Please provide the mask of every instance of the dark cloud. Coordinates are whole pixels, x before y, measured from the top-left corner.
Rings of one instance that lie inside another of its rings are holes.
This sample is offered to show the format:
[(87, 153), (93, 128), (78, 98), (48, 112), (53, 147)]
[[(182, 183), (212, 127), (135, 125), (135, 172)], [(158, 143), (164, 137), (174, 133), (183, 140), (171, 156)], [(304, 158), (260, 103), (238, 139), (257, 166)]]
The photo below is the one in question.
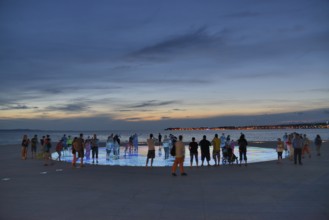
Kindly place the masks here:
[(317, 110), (304, 111), (303, 114), (296, 114), (296, 112), (291, 112), (276, 114), (248, 115), (234, 115), (205, 118), (172, 119), (174, 118), (163, 117), (162, 120), (152, 121), (143, 121), (143, 118), (135, 117), (130, 117), (123, 120), (115, 120), (103, 115), (85, 118), (78, 117), (66, 119), (50, 119), (46, 117), (45, 118), (31, 119), (0, 119), (0, 129), (15, 129), (19, 128), (40, 129), (45, 129), (60, 130), (64, 128), (75, 130), (79, 128), (106, 130), (110, 128), (114, 128), (118, 130), (128, 128), (132, 130), (159, 129), (164, 129), (170, 127), (206, 127), (229, 126), (263, 125), (275, 125), (289, 123), (325, 122), (328, 121), (328, 115), (329, 109), (315, 109)]
[(208, 34), (205, 27), (204, 27), (197, 30), (187, 34), (170, 38), (163, 41), (150, 46), (147, 46), (128, 55), (127, 57), (133, 60), (135, 59), (138, 60), (140, 59), (145, 60), (155, 60), (170, 59), (173, 55), (177, 54), (186, 53), (187, 51), (194, 50), (197, 52), (199, 49), (203, 50), (206, 48), (211, 48), (216, 42), (217, 44), (221, 41), (221, 37), (214, 35)]
[(128, 106), (131, 108), (138, 108), (153, 107), (164, 106), (168, 105), (175, 104), (178, 102), (176, 101), (163, 101), (152, 100), (139, 104)]
[(88, 110), (89, 107), (86, 104), (76, 103), (74, 104), (70, 104), (58, 106), (49, 106), (44, 109), (47, 111), (55, 111), (72, 112), (82, 112)]
[(144, 118), (136, 117), (132, 117), (128, 118), (124, 118), (123, 120), (128, 121), (140, 121), (144, 120)]
[(15, 104), (17, 105), (8, 105), (0, 107), (0, 110), (23, 110), (32, 109), (36, 109), (39, 107), (32, 107), (22, 104), (24, 105), (20, 104)]

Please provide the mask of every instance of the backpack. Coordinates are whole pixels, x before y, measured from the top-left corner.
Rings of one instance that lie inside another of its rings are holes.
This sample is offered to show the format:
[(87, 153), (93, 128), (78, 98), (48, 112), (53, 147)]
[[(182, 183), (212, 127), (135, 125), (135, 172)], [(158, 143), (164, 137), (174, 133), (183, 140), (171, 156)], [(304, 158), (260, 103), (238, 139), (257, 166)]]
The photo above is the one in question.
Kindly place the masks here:
[(170, 152), (171, 156), (175, 156), (176, 154), (176, 148), (174, 144), (173, 147), (172, 147)]

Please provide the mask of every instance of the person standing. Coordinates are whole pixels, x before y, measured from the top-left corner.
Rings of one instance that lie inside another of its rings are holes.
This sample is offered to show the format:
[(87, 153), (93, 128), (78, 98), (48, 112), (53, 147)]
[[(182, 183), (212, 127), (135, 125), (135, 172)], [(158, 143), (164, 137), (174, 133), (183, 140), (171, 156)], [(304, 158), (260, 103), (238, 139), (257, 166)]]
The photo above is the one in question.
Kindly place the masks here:
[[(84, 143), (85, 143), (83, 138), (83, 134), (81, 133), (75, 142), (75, 146), (74, 144), (75, 149), (78, 154), (78, 158), (80, 158), (80, 168), (84, 167), (83, 166), (84, 150)], [(76, 162), (75, 160), (74, 165), (75, 167)]]
[(74, 150), (72, 148), (73, 140), (71, 136), (69, 134), (66, 142), (68, 151), (69, 150)]
[(286, 131), (285, 133), (282, 140), (283, 141), (285, 154), (287, 157), (288, 153), (288, 149), (289, 151), (287, 144), (288, 138), (288, 134)]
[(215, 162), (215, 166), (219, 166), (220, 164), (220, 149), (221, 141), (218, 137), (218, 134), (215, 134), (215, 136), (212, 141), (213, 149), (213, 158)]
[(60, 139), (57, 144), (56, 147), (56, 151), (58, 155), (58, 158), (55, 160), (61, 161), (61, 153), (63, 149), (63, 143), (64, 143), (63, 139)]
[(185, 150), (185, 145), (183, 142), (183, 136), (181, 135), (179, 135), (179, 137), (178, 141), (175, 142), (175, 160), (172, 167), (172, 176), (177, 176), (176, 174), (177, 166), (181, 167), (180, 168), (180, 172), (181, 176), (187, 176), (187, 175), (184, 171), (184, 166)]
[(113, 137), (114, 137), (113, 133), (109, 136), (108, 137), (108, 138), (106, 142), (106, 160), (109, 161), (110, 159), (110, 155), (112, 151), (112, 154), (115, 154), (113, 153), (114, 149), (114, 142)]
[(277, 151), (278, 156), (278, 160), (277, 163), (282, 163), (282, 156), (284, 149), (284, 143), (280, 140), (282, 139), (278, 138), (277, 147), (276, 151)]
[(91, 143), (90, 136), (88, 136), (85, 142), (85, 154), (86, 160), (90, 160)]
[(77, 139), (79, 138), (75, 137), (74, 138), (72, 141), (72, 145), (71, 150), (73, 159), (72, 157), (72, 167), (75, 168), (76, 164), (76, 159), (77, 161), (76, 154), (76, 150), (74, 149), (79, 148), (75, 145), (77, 145)]
[(192, 142), (189, 143), (190, 159), (190, 167), (192, 167), (193, 163), (193, 158), (194, 156), (196, 163), (197, 168), (198, 166), (198, 144), (195, 140), (195, 137), (192, 137)]
[(309, 158), (311, 158), (310, 145), (310, 141), (306, 135), (307, 134), (304, 134), (303, 139), (303, 143), (302, 156), (304, 160), (304, 156), (306, 152), (307, 154), (308, 152)]
[[(81, 133), (78, 138), (74, 138), (72, 145), (73, 145), (72, 153), (73, 153), (72, 167), (74, 168), (76, 164), (77, 159), (80, 158), (80, 167), (83, 167), (83, 159), (85, 155), (84, 154), (84, 145), (85, 141), (83, 139), (83, 134)], [(78, 153), (78, 158), (75, 157), (75, 153)]]
[(223, 132), (220, 138), (221, 143), (220, 146), (221, 148), (225, 148), (226, 138), (224, 133)]
[(294, 155), (294, 149), (292, 145), (293, 135), (294, 134), (289, 134), (288, 137), (288, 139), (286, 143), (287, 143), (287, 148), (289, 152), (289, 158), (292, 162)]
[(47, 134), (44, 142), (45, 147), (43, 148), (45, 148), (44, 157), (45, 161), (44, 166), (48, 166), (49, 164), (48, 165), (50, 158), (51, 160), (51, 154), (50, 150), (52, 146), (50, 135)]
[(316, 145), (317, 156), (320, 156), (321, 155), (320, 150), (322, 144), (322, 140), (320, 136), (321, 135), (317, 135), (314, 141), (315, 147)]
[(248, 143), (246, 139), (244, 134), (241, 134), (241, 135), (238, 141), (239, 149), (239, 153), (240, 165), (240, 167), (243, 159), (245, 162), (245, 166), (247, 166), (247, 157), (246, 155), (247, 151), (247, 147)]
[(148, 167), (148, 164), (150, 158), (151, 160), (151, 168), (153, 165), (153, 160), (155, 157), (155, 142), (153, 138), (153, 134), (150, 134), (149, 139), (147, 139), (148, 150), (146, 162), (146, 167)]
[(31, 139), (31, 147), (32, 159), (35, 158), (36, 158), (36, 154), (37, 150), (38, 139), (37, 135), (33, 135), (35, 136)]
[(138, 136), (136, 132), (133, 136), (133, 141), (134, 149), (135, 153), (138, 153)]
[(163, 146), (163, 147), (165, 155), (164, 160), (165, 158), (165, 160), (169, 158), (169, 152), (170, 144), (170, 140), (167, 136), (166, 134), (164, 137), (163, 144), (162, 142)]
[(21, 145), (21, 156), (23, 160), (26, 160), (27, 159), (27, 155), (28, 147), (30, 143), (30, 141), (27, 136), (28, 135), (23, 135), (23, 137)]
[(292, 145), (294, 149), (294, 163), (296, 166), (297, 162), (297, 157), (298, 159), (299, 165), (302, 165), (301, 157), (302, 155), (302, 141), (299, 134), (297, 133), (295, 133), (295, 136), (293, 140)]
[(201, 160), (202, 162), (201, 166), (205, 165), (204, 164), (204, 161), (206, 158), (208, 166), (210, 166), (209, 162), (210, 160), (210, 149), (211, 143), (206, 139), (206, 135), (204, 135), (202, 140), (199, 143), (201, 150)]
[(159, 145), (160, 147), (162, 143), (162, 136), (160, 132), (158, 135), (158, 139)]
[(68, 151), (67, 140), (66, 134), (64, 134), (61, 140), (62, 140), (63, 150), (63, 156), (65, 156), (65, 152)]
[(120, 157), (120, 145), (121, 147), (120, 142), (120, 140), (119, 135), (116, 134), (113, 138), (114, 148), (114, 159), (119, 159)]
[(92, 139), (91, 141), (92, 157), (93, 162), (92, 160), (93, 165), (95, 162), (95, 156), (96, 158), (96, 163), (98, 163), (98, 151), (99, 143), (99, 139), (98, 139), (96, 134), (94, 134)]

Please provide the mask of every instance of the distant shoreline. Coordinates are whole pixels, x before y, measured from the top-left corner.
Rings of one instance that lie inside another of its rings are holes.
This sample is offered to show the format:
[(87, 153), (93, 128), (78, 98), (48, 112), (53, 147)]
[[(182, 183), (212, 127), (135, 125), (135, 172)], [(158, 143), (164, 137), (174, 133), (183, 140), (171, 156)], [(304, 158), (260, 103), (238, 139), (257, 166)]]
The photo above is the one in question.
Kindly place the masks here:
[[(230, 126), (208, 127), (171, 127), (163, 129), (164, 131), (191, 131), (214, 130), (275, 130), (298, 129), (329, 129), (329, 124), (327, 123), (301, 123), (299, 124), (294, 124), (272, 125), (260, 125), (250, 126), (252, 125), (244, 126)], [(110, 131), (108, 130), (101, 129), (87, 130), (74, 130), (70, 129), (66, 130), (36, 129), (22, 128), (16, 128), (14, 129), (0, 129), (0, 132), (13, 131), (36, 131), (43, 132), (47, 131), (52, 132), (86, 132), (90, 131), (91, 132), (99, 132)], [(128, 131), (126, 130), (121, 129), (117, 131)]]
[(201, 127), (183, 128), (179, 127), (169, 128), (164, 129), (167, 131), (190, 131), (197, 130), (195, 131), (204, 130), (278, 130), (283, 129), (281, 130), (292, 129), (329, 129), (329, 125), (326, 123), (313, 123), (307, 124), (303, 123), (305, 124), (299, 124), (279, 125), (272, 125), (242, 126), (231, 126), (211, 127)]

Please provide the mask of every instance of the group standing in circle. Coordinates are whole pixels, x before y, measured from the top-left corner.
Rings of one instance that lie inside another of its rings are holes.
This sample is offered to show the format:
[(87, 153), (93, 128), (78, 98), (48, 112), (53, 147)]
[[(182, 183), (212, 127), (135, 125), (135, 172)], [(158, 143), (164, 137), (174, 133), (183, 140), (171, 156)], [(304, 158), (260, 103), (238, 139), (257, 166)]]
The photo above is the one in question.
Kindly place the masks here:
[[(162, 157), (161, 150), (164, 149), (164, 154), (163, 159), (169, 163), (173, 162), (172, 172), (175, 173), (177, 168), (182, 166), (182, 170), (181, 174), (185, 173), (183, 167), (185, 156), (185, 145), (190, 152), (190, 168), (194, 165), (199, 166), (199, 159), (201, 160), (201, 166), (209, 165), (212, 158), (214, 162), (214, 166), (236, 163), (240, 165), (248, 166), (247, 154), (248, 142), (242, 132), (236, 143), (229, 135), (222, 134), (220, 138), (216, 133), (210, 142), (205, 134), (198, 143), (194, 136), (190, 142), (184, 143), (182, 134), (178, 138), (173, 135), (164, 135), (164, 139), (159, 132), (158, 139), (154, 138), (153, 134), (150, 134), (146, 142), (148, 147), (145, 166), (153, 166), (156, 155), (156, 146), (159, 145), (159, 157)], [(55, 145), (55, 150), (58, 156), (52, 159), (61, 161), (66, 152), (71, 151), (72, 158), (72, 167), (76, 167), (76, 163), (80, 158), (80, 167), (84, 167), (84, 157), (88, 162), (91, 158), (92, 164), (98, 163), (100, 142), (96, 134), (93, 134), (92, 138), (83, 139), (83, 133), (72, 139), (70, 135), (66, 137), (65, 133), (62, 138)], [(285, 133), (282, 139), (278, 138), (277, 143), (275, 148), (278, 155), (278, 164), (283, 164), (283, 153), (296, 164), (303, 164), (302, 160), (307, 156), (311, 159), (311, 142), (306, 134), (299, 134), (295, 132), (290, 134)], [(30, 140), (27, 135), (23, 135), (21, 146), (21, 158), (26, 161), (29, 147), (31, 145), (31, 159), (40, 158), (37, 149), (40, 144), (45, 167), (53, 163), (51, 157), (52, 141), (48, 133), (39, 140), (36, 134)], [(111, 134), (106, 141), (106, 159), (108, 162), (111, 158), (114, 160), (120, 159), (120, 136)], [(138, 156), (138, 144), (134, 143), (138, 139), (137, 134), (129, 136), (129, 141), (125, 149), (124, 158), (128, 153), (132, 155), (137, 152), (136, 156)], [(316, 155), (320, 157), (322, 141), (320, 135), (317, 135), (313, 142), (316, 149)], [(239, 157), (235, 156), (234, 150), (236, 144), (239, 150)], [(170, 156), (171, 149), (174, 149), (174, 154)], [(201, 152), (201, 157), (199, 158), (199, 147)], [(184, 151), (180, 150), (183, 143)]]

